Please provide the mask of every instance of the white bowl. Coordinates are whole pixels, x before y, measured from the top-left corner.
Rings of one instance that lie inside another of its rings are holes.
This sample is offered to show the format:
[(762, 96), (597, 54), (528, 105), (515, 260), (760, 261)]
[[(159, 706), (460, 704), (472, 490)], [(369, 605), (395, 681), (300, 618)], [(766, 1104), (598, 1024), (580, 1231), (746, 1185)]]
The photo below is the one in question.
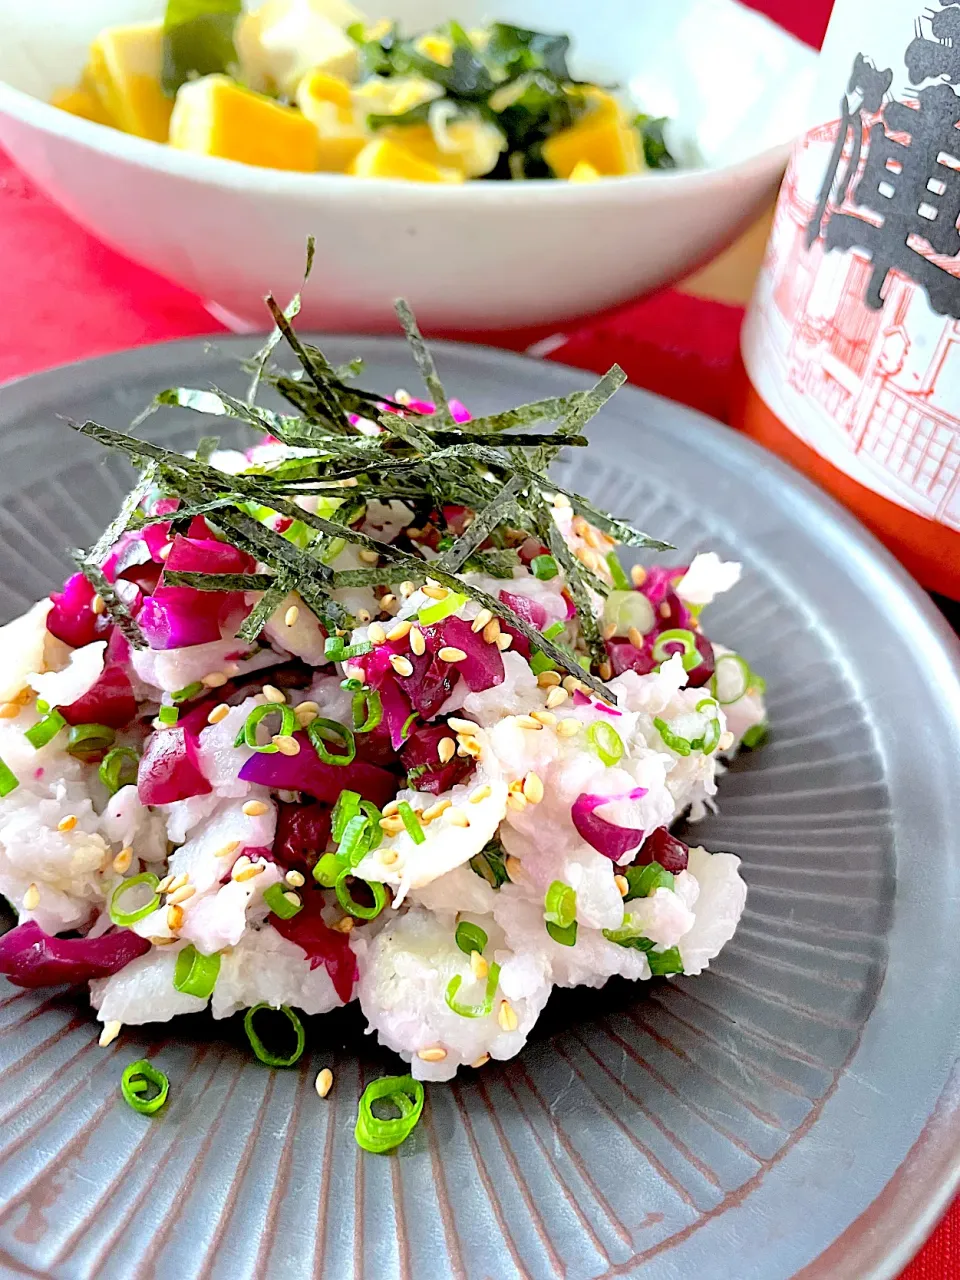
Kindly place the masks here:
[(0, 140), (20, 166), (76, 219), (121, 252), (174, 280), (244, 323), (264, 327), (263, 295), (271, 290), (284, 299), (300, 284), (307, 234), (317, 237), (316, 267), (304, 300), (304, 323), (329, 330), (392, 328), (392, 300), (401, 294), (412, 302), (423, 324), (435, 329), (502, 328), (566, 320), (618, 303), (681, 276), (728, 243), (754, 218), (776, 189), (789, 140), (800, 129), (816, 55), (764, 19), (728, 0), (502, 0), (390, 0), (369, 10), (398, 18), (412, 31), (455, 16), (471, 26), (489, 15), (539, 29), (571, 33), (574, 72), (627, 86), (643, 109), (669, 116), (677, 149), (698, 148), (706, 167), (580, 184), (544, 181), (471, 183), (451, 186), (272, 171), (184, 153), (73, 117), (46, 104), (52, 91), (77, 79), (90, 40), (104, 24), (160, 16), (163, 0), (0, 0)]

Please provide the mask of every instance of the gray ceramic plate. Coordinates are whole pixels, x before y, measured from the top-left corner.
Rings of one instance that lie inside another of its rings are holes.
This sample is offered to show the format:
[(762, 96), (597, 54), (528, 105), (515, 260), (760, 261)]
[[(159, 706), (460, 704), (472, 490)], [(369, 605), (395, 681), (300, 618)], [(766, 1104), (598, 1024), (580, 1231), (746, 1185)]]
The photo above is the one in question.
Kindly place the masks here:
[[(732, 432), (658, 398), (627, 388), (596, 420), (593, 449), (566, 462), (571, 483), (690, 553), (707, 546), (745, 561), (745, 581), (711, 609), (710, 632), (743, 652), (768, 678), (772, 742), (738, 763), (721, 787), (722, 812), (699, 828), (705, 844), (741, 854), (751, 894), (739, 935), (703, 978), (556, 997), (522, 1057), (431, 1089), (424, 1123), (397, 1156), (365, 1156), (352, 1140), (356, 1100), (364, 1080), (397, 1064), (364, 1040), (350, 1012), (316, 1022), (301, 1069), (271, 1074), (240, 1049), (233, 1028), (200, 1020), (125, 1035), (104, 1051), (81, 998), (0, 990), (0, 1262), (5, 1274), (66, 1278), (406, 1280), (645, 1277), (698, 1280), (891, 1277), (908, 1260), (958, 1181), (960, 1157), (957, 1081), (960, 963), (960, 694), (956, 644), (928, 602), (867, 535), (811, 487)], [(60, 548), (92, 542), (122, 497), (124, 468), (59, 425), (58, 412), (123, 428), (153, 393), (171, 384), (241, 386), (236, 360), (251, 344), (228, 339), (211, 352), (198, 341), (135, 351), (32, 378), (0, 392), (0, 612), (11, 617), (61, 579), (69, 566)], [(481, 412), (584, 386), (583, 374), (490, 351), (438, 346), (446, 386)], [(173, 1080), (171, 1102), (161, 1118), (141, 1118), (122, 1104), (117, 1085), (123, 1064), (148, 1052)], [(337, 339), (326, 346), (334, 359), (368, 356), (368, 379), (387, 391), (412, 382), (408, 353), (398, 341)], [(149, 425), (184, 446), (200, 433), (200, 419), (174, 415)], [(311, 1086), (319, 1065), (334, 1067), (335, 1091), (322, 1103)]]

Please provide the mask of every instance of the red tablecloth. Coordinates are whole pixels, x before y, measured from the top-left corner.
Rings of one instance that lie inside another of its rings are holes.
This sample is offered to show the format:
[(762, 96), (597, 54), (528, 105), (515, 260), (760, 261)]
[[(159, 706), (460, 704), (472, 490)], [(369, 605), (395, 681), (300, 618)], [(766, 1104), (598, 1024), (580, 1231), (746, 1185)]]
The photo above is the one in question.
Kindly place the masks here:
[[(134, 345), (215, 331), (219, 327), (195, 298), (98, 244), (40, 194), (0, 155), (0, 381), (50, 366)], [(601, 372), (618, 360), (634, 382), (723, 419), (741, 318), (740, 309), (667, 291), (596, 321), (573, 328), (551, 358)], [(952, 1280), (960, 1275), (960, 1206), (958, 1202), (902, 1280)], [(820, 45), (831, 0), (746, 0), (813, 45)], [(510, 344), (521, 345), (520, 334)]]

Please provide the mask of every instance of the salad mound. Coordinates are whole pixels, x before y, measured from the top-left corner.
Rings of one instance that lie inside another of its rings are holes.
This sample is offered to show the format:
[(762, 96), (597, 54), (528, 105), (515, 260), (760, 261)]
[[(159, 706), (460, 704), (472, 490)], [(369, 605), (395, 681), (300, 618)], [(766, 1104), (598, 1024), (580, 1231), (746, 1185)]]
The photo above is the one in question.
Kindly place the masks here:
[[(689, 562), (624, 566), (618, 549), (670, 550), (548, 478), (559, 448), (584, 446), (583, 427), (625, 379), (616, 367), (590, 389), (476, 419), (446, 394), (408, 308), (397, 307), (431, 400), (384, 396), (357, 387), (358, 365), (335, 369), (270, 299), (277, 330), (252, 363), (250, 396), (174, 387), (151, 408), (172, 404), (246, 423), (259, 437), (242, 453), (209, 436), (187, 455), (88, 422), (75, 429), (136, 460), (141, 476), (116, 517), (59, 590), (2, 629), (5, 663), (0, 676), (0, 889), (16, 908), (20, 923), (0, 940), (0, 972), (22, 987), (87, 983), (107, 1043), (127, 1027), (209, 1008), (216, 1019), (244, 1011), (252, 1050), (272, 1066), (296, 1062), (304, 1043), (300, 1018), (358, 1000), (370, 1031), (411, 1066), (393, 1099), (405, 1118), (423, 1106), (418, 1083), (518, 1054), (554, 986), (600, 986), (615, 973), (631, 979), (700, 974), (734, 933), (747, 895), (735, 855), (689, 846), (669, 831), (680, 816), (700, 817), (712, 806), (724, 760), (763, 735), (763, 683), (743, 657), (708, 639), (701, 617), (717, 593), (734, 588), (741, 570), (706, 551)], [(142, 1111), (152, 1076), (138, 1064), (124, 1087)], [(283, 337), (300, 365), (293, 375), (274, 366), (273, 352)], [(289, 408), (280, 413), (257, 402), (259, 385), (275, 387)], [(371, 1111), (357, 1132), (384, 1144)]]

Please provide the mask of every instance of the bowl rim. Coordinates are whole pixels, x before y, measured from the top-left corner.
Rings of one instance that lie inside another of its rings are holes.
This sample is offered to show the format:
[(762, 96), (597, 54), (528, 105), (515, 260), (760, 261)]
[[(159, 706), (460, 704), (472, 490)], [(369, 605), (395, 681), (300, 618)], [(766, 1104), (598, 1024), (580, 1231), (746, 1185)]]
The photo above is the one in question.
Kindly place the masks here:
[(538, 205), (545, 201), (574, 207), (634, 203), (641, 189), (649, 189), (652, 183), (668, 185), (674, 194), (692, 194), (698, 188), (734, 182), (783, 167), (793, 145), (792, 139), (769, 147), (729, 166), (645, 171), (639, 174), (610, 177), (598, 182), (575, 183), (543, 179), (509, 182), (422, 183), (385, 178), (358, 178), (344, 173), (290, 171), (264, 168), (232, 160), (186, 152), (76, 116), (0, 79), (0, 139), (4, 115), (45, 133), (148, 171), (165, 173), (196, 184), (216, 186), (233, 191), (258, 190), (278, 197), (344, 199), (359, 195), (392, 193), (396, 201), (410, 206), (435, 205), (438, 200), (457, 205), (465, 202), (485, 208), (496, 204), (525, 205), (534, 196)]

